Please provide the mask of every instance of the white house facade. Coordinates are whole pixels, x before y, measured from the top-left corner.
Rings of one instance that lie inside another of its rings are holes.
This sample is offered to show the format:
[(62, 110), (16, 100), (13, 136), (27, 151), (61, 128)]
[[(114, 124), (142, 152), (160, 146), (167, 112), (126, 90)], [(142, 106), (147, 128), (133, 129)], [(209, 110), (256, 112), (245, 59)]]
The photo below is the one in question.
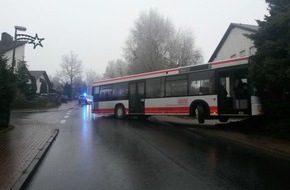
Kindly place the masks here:
[(47, 94), (51, 92), (52, 85), (46, 72), (47, 71), (29, 71), (31, 76), (35, 78), (36, 85), (37, 89), (36, 92), (37, 94), (41, 94), (41, 85), (47, 84), (45, 85), (46, 87), (46, 92), (44, 93), (48, 93)]
[[(12, 60), (14, 44), (13, 37), (7, 33), (3, 32), (1, 36), (0, 47), (0, 54), (3, 54), (4, 58), (8, 59), (8, 65), (11, 66), (12, 64)], [(16, 68), (19, 61), (24, 61), (25, 57), (25, 46), (26, 42), (16, 42), (15, 53)]]
[[(21, 45), (23, 46), (16, 47), (15, 50), (15, 56), (16, 66), (17, 68), (18, 61), (24, 61), (25, 55), (24, 57), (25, 53), (25, 45)], [(12, 63), (13, 50), (11, 50), (9, 51), (5, 53), (4, 54), (4, 58), (5, 56), (8, 60), (8, 63), (11, 67)]]
[(252, 40), (249, 39), (246, 35), (252, 34), (257, 32), (258, 28), (258, 26), (252, 25), (239, 24), (231, 23), (219, 44), (218, 45), (216, 49), (212, 55), (209, 61), (210, 62), (229, 59), (237, 58), (242, 57), (247, 57), (252, 55), (256, 53), (256, 49)]

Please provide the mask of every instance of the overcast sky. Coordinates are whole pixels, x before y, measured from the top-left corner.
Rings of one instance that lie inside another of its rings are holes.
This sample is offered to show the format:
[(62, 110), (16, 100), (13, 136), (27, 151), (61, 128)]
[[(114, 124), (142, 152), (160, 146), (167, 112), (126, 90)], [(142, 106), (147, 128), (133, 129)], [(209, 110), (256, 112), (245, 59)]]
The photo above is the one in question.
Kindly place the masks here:
[(123, 59), (123, 47), (132, 27), (142, 11), (153, 9), (157, 10), (160, 14), (170, 19), (176, 28), (189, 28), (193, 31), (197, 46), (202, 50), (205, 62), (207, 61), (215, 49), (224, 34), (230, 23), (256, 24), (255, 20), (264, 20), (264, 15), (268, 13), (267, 9), (267, 5), (264, 0), (101, 0), (7, 0), (1, 2), (0, 21), (0, 32), (7, 32), (14, 36), (14, 25), (23, 26), (27, 28), (26, 34), (33, 36), (37, 33), (40, 38), (46, 38), (42, 41), (43, 47), (38, 46), (33, 50), (33, 45), (27, 44), (25, 50), (25, 58), (29, 66), (29, 70), (46, 70), (49, 76), (53, 76), (56, 70), (60, 70), (61, 57), (71, 51), (77, 54), (82, 62), (84, 70), (91, 69), (101, 74), (104, 73), (108, 61), (119, 59)]

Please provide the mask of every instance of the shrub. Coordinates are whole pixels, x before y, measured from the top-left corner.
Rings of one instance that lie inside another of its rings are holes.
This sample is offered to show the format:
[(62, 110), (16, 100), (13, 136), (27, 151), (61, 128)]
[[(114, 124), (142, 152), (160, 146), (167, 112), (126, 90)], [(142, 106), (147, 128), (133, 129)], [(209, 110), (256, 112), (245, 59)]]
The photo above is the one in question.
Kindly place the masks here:
[(10, 119), (10, 104), (13, 100), (15, 94), (16, 88), (16, 80), (15, 76), (10, 70), (10, 69), (7, 64), (7, 59), (4, 59), (2, 55), (0, 55), (0, 103), (0, 127), (8, 127), (8, 126)]

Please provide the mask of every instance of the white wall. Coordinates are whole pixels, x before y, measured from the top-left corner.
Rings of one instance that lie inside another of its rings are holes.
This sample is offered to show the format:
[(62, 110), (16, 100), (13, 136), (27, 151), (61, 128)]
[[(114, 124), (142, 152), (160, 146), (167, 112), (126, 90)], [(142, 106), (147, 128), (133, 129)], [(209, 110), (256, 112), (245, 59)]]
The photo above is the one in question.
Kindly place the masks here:
[(252, 32), (235, 27), (232, 30), (225, 41), (219, 52), (214, 60), (215, 61), (242, 57), (249, 56), (255, 53), (257, 51), (254, 47), (253, 41), (247, 38), (244, 34), (251, 34)]
[[(15, 56), (16, 66), (17, 68), (17, 64), (20, 59), (21, 61), (25, 60), (25, 45), (23, 45), (21, 46), (16, 48), (15, 51)], [(4, 54), (4, 58), (5, 56), (8, 60), (8, 65), (11, 66), (12, 64), (12, 60), (13, 50), (11, 50), (7, 52)]]
[(40, 78), (36, 79), (36, 86), (37, 88), (36, 93), (39, 94), (40, 94), (40, 90), (41, 84), (40, 80), (41, 76)]
[[(37, 88), (36, 93), (39, 94), (40, 94), (41, 83), (41, 79), (44, 79), (42, 80), (46, 81), (45, 77), (42, 75), (37, 79), (36, 80), (36, 86)], [(49, 93), (49, 87), (47, 83), (47, 93)]]

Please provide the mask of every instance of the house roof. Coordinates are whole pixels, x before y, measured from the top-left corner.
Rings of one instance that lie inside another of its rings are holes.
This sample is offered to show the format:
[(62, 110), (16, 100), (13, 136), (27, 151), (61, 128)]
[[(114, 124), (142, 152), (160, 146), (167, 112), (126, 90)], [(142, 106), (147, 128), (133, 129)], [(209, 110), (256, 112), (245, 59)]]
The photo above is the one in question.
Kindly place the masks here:
[[(2, 33), (0, 44), (0, 54), (4, 54), (4, 53), (9, 51), (12, 50), (13, 50), (14, 42), (12, 36), (7, 33)], [(16, 48), (24, 45), (27, 42), (21, 41), (17, 41), (16, 44)]]
[(46, 72), (47, 71), (42, 71), (44, 70), (40, 71), (29, 71), (31, 76), (33, 76), (36, 80), (42, 76), (44, 76), (45, 79), (47, 84), (51, 89), (52, 85)]
[(46, 71), (29, 71), (31, 75), (32, 76), (36, 78), (37, 79), (42, 75), (43, 75), (44, 72), (46, 75)]
[(241, 28), (241, 29), (256, 33), (258, 31), (259, 27), (260, 26), (245, 24), (235, 23), (231, 23), (225, 33), (218, 45), (211, 57), (210, 56), (209, 62), (215, 61), (214, 60), (217, 54), (223, 45), (225, 41), (229, 35), (232, 30), (233, 29), (237, 27), (237, 28)]

